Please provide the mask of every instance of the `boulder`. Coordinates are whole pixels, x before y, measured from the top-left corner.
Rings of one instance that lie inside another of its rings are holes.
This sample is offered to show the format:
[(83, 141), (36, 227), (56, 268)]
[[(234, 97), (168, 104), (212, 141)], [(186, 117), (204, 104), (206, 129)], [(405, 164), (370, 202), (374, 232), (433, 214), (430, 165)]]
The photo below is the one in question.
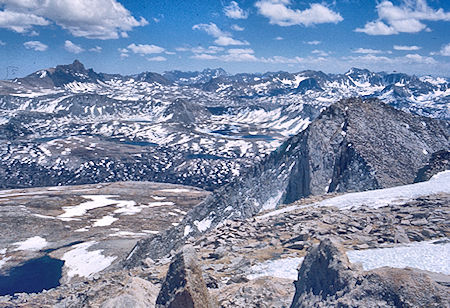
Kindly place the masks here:
[(294, 282), (296, 291), (290, 308), (311, 307), (447, 307), (450, 301), (449, 288), (439, 283), (433, 278), (433, 273), (410, 268), (402, 269), (386, 267), (376, 269), (369, 271), (364, 271), (350, 263), (341, 246), (333, 241), (327, 239), (310, 249), (299, 271), (298, 280)]
[(341, 296), (349, 292), (351, 288), (355, 286), (357, 280), (357, 276), (342, 247), (330, 240), (328, 239), (322, 241), (319, 245), (313, 246), (309, 251), (303, 262), (298, 275), (298, 280), (294, 282), (296, 290), (294, 298), (290, 308), (303, 307), (308, 307), (303, 305), (307, 298), (317, 298), (318, 301)]
[(160, 292), (155, 303), (157, 308), (211, 308), (216, 306), (212, 301), (205, 283), (202, 274), (194, 248), (191, 246), (184, 246), (174, 257), (171, 263)]

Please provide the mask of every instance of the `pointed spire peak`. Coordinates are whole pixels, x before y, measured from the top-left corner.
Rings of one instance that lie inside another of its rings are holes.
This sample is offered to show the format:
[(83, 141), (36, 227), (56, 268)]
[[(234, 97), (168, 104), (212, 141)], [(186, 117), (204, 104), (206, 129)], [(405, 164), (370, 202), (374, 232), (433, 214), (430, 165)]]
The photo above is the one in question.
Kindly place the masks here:
[(79, 71), (84, 71), (85, 69), (84, 65), (77, 59), (76, 58), (72, 64), (72, 65), (74, 69), (74, 70)]

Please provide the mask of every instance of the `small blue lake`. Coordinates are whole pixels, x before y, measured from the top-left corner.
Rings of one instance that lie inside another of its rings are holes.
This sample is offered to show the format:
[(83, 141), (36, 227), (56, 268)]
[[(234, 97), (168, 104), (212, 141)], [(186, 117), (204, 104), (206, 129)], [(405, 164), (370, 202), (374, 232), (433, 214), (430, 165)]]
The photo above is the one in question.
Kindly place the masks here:
[(60, 285), (59, 281), (62, 276), (62, 268), (64, 264), (64, 261), (46, 256), (39, 258), (30, 260), (19, 266), (13, 268), (4, 276), (0, 276), (0, 296), (7, 295), (12, 295), (15, 293), (19, 293), (23, 292), (28, 293), (35, 293), (54, 288)]
[(261, 139), (270, 141), (275, 139), (274, 138), (270, 136), (266, 135), (243, 135), (242, 138), (247, 139)]
[(213, 133), (222, 135), (227, 136), (232, 134), (233, 132), (232, 130), (228, 129), (222, 129), (220, 130), (215, 130), (210, 132)]
[(158, 144), (150, 142), (140, 141), (122, 141), (121, 143), (130, 145), (143, 146), (143, 147), (148, 146), (158, 146)]
[(217, 155), (205, 154), (190, 154), (185, 157), (188, 159), (196, 159), (194, 158), (209, 159), (214, 160), (225, 159), (224, 157), (216, 156)]

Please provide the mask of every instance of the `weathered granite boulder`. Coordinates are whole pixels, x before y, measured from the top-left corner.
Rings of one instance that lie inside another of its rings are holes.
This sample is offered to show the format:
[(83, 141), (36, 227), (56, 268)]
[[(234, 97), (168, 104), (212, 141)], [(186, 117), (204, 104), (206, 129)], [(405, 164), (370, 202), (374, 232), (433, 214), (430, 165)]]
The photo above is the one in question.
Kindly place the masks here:
[(198, 264), (196, 253), (192, 246), (185, 246), (174, 257), (171, 263), (160, 292), (155, 303), (157, 308), (210, 308), (215, 307), (202, 276), (202, 272)]
[(349, 262), (347, 257), (342, 248), (336, 243), (328, 239), (311, 248), (299, 271), (298, 279), (295, 283), (296, 291), (290, 308), (318, 307), (447, 307), (450, 302), (450, 297), (448, 287), (441, 285), (431, 278), (428, 272), (410, 268), (402, 269), (384, 267), (365, 272)]

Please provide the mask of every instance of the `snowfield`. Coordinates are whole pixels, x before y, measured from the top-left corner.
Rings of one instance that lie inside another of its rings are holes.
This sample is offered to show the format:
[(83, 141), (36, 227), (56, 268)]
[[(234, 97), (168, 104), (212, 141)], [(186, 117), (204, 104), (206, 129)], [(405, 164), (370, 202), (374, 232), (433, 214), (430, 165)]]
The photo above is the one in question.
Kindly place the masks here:
[(366, 206), (376, 208), (387, 206), (390, 204), (401, 204), (413, 199), (423, 196), (444, 193), (450, 193), (450, 170), (447, 170), (434, 175), (429, 181), (418, 183), (382, 189), (360, 192), (346, 194), (321, 201), (313, 204), (305, 205), (293, 205), (261, 215), (259, 218), (262, 219), (278, 215), (296, 210), (304, 207), (313, 206), (319, 207), (326, 206), (332, 206), (344, 210)]
[(347, 255), (352, 263), (361, 263), (365, 271), (385, 266), (400, 268), (410, 267), (450, 275), (450, 240), (441, 241), (433, 241), (416, 242), (407, 245), (389, 248), (383, 248), (348, 251)]

